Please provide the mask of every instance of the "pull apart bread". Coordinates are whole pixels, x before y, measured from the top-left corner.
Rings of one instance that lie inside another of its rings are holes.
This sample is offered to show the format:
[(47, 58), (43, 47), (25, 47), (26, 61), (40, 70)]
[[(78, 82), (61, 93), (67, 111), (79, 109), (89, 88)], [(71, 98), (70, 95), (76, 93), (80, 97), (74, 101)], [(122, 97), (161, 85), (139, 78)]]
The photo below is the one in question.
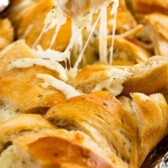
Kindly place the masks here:
[[(124, 97), (121, 98), (121, 102), (106, 92), (99, 92), (90, 94), (69, 99), (61, 103), (58, 103), (49, 110), (44, 118), (34, 114), (22, 114), (2, 122), (0, 126), (0, 136), (3, 137), (0, 142), (1, 148), (0, 166), (9, 167), (14, 164), (19, 167), (29, 167), (30, 165), (33, 167), (53, 167), (57, 165), (62, 167), (66, 164), (69, 168), (73, 165), (86, 167), (139, 167), (148, 153), (160, 140), (167, 132), (167, 113), (168, 107), (162, 95), (158, 94), (147, 96), (143, 94), (135, 93), (133, 94), (131, 99)], [(51, 122), (52, 124), (45, 120), (45, 118)]]
[(116, 67), (109, 65), (90, 65), (83, 68), (78, 74), (75, 81), (75, 87), (81, 90), (86, 93), (87, 93), (100, 90), (106, 90), (110, 92), (112, 94), (116, 96), (123, 94), (129, 96), (129, 94), (135, 92), (139, 92), (147, 94), (157, 93), (162, 91), (162, 90), (166, 91), (168, 87), (168, 59), (164, 57), (158, 56), (154, 56), (156, 57), (152, 57), (145, 62), (137, 64), (133, 66), (114, 66)]
[(12, 0), (10, 6), (1, 14), (0, 25), (0, 168), (117, 168), (141, 168), (145, 160), (151, 152), (168, 133), (168, 45), (167, 24), (168, 20), (167, 13), (167, 1), (157, 0), (146, 1), (134, 0), (52, 0), (44, 0)]
[[(10, 45), (1, 52), (0, 61), (0, 97), (1, 107), (0, 105), (2, 111), (0, 115), (2, 120), (7, 117), (7, 118), (14, 114), (22, 112), (31, 113), (37, 113), (37, 111), (41, 113), (45, 112), (48, 108), (52, 106), (56, 103), (65, 99), (65, 97), (63, 93), (53, 88), (48, 88), (46, 89), (40, 86), (43, 82), (37, 78), (37, 74), (49, 74), (55, 77), (55, 78), (59, 78), (58, 73), (38, 64), (36, 66), (36, 62), (38, 62), (38, 58), (36, 58), (30, 48), (22, 41), (18, 41)], [(20, 69), (12, 69), (12, 65), (9, 64), (16, 59), (20, 59), (23, 63), (25, 61), (29, 61), (29, 65), (34, 64), (34, 66), (30, 68)], [(35, 62), (31, 63), (34, 59)]]

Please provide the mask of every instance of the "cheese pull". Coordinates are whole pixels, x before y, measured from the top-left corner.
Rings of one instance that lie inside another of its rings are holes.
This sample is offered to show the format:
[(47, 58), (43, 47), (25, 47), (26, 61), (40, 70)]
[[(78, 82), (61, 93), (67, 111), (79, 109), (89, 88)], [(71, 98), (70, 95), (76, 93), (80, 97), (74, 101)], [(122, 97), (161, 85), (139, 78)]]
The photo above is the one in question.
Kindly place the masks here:
[(137, 92), (148, 94), (147, 95), (160, 92), (165, 94), (166, 95), (167, 95), (168, 89), (167, 90), (168, 78), (167, 74), (168, 70), (168, 59), (164, 57), (159, 56), (155, 56), (150, 58), (146, 61), (132, 66), (115, 66), (115, 67), (108, 65), (92, 65), (84, 67), (78, 74), (75, 80), (75, 87), (85, 93), (95, 92), (94, 91), (106, 90), (112, 94), (112, 95), (116, 96), (120, 95), (120, 94), (129, 96), (131, 92), (132, 93)]

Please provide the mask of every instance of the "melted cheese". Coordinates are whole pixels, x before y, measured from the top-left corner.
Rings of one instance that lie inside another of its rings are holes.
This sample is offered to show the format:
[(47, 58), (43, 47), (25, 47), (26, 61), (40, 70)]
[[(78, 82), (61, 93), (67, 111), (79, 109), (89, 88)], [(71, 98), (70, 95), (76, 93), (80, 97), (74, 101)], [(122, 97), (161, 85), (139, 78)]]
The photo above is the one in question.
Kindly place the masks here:
[[(77, 14), (79, 13), (77, 12), (75, 16), (75, 11), (81, 11), (77, 8), (83, 8), (86, 4), (85, 5), (86, 1), (81, 1), (85, 4), (82, 5), (80, 0), (80, 4), (79, 5), (79, 1), (75, 1), (74, 0), (75, 3), (73, 5), (71, 4), (71, 9), (67, 9), (66, 6), (69, 1), (65, 0), (54, 0), (55, 7), (49, 12), (45, 20), (44, 28), (43, 29), (40, 35), (35, 44), (36, 45), (41, 38), (43, 34), (44, 33), (55, 26), (57, 28), (56, 29), (55, 33), (51, 42), (50, 49), (51, 49), (55, 41), (59, 31), (62, 25), (65, 23), (66, 19), (66, 12), (68, 12), (63, 9), (70, 10), (71, 15), (72, 19), (72, 36), (69, 44), (67, 48), (64, 53), (68, 58), (69, 63), (70, 61), (70, 52), (75, 42), (75, 39), (80, 32), (81, 32), (81, 28), (83, 28), (90, 24), (91, 24), (92, 16), (95, 11), (96, 10), (100, 8), (96, 2), (95, 4), (95, 0), (91, 0), (89, 1), (90, 5), (90, 9), (88, 9), (88, 14), (84, 13)], [(74, 71), (76, 71), (82, 59), (85, 50), (94, 31), (100, 18), (101, 18), (100, 23), (100, 28), (99, 35), (100, 43), (99, 47), (100, 55), (100, 62), (105, 63), (107, 63), (107, 5), (112, 2), (113, 2), (113, 6), (111, 14), (114, 14), (114, 21), (112, 38), (112, 42), (110, 58), (110, 63), (112, 63), (113, 52), (114, 42), (114, 38), (116, 26), (116, 21), (117, 11), (119, 4), (118, 0), (109, 0), (105, 1), (101, 0), (103, 1), (99, 1), (99, 4), (104, 4), (104, 5), (101, 10), (101, 12), (97, 19), (95, 23), (92, 27), (90, 33), (82, 50), (81, 51), (80, 55), (79, 55), (74, 67)], [(72, 3), (74, 1), (72, 1), (69, 2)], [(61, 52), (60, 55), (62, 55)], [(78, 27), (75, 26), (77, 25)]]
[(111, 13), (112, 14), (114, 15), (113, 23), (112, 36), (112, 42), (110, 52), (110, 64), (112, 64), (113, 58), (114, 43), (115, 34), (116, 28), (117, 15), (117, 11), (119, 6), (119, 0), (114, 0), (114, 2)]
[(45, 88), (48, 88), (46, 87), (51, 86), (61, 91), (65, 94), (66, 98), (69, 98), (81, 95), (81, 94), (83, 94), (78, 91), (73, 87), (60, 80), (57, 79), (50, 75), (44, 74), (38, 74), (37, 77), (44, 80), (44, 83), (41, 85)]
[(56, 9), (58, 10), (58, 15), (55, 22), (56, 26), (56, 31), (55, 29), (54, 35), (51, 42), (50, 47), (51, 49), (53, 45), (56, 40), (58, 34), (62, 25), (66, 23), (66, 18), (63, 13), (64, 12), (60, 11), (60, 8)]
[(35, 58), (25, 58), (23, 59), (18, 59), (14, 61), (8, 66), (8, 70), (10, 70), (14, 68), (27, 68), (32, 66), (35, 65), (43, 66), (47, 68), (55, 71), (59, 73), (60, 80), (61, 79), (65, 81), (69, 80), (68, 79), (66, 72), (66, 71), (60, 63), (59, 65), (59, 63), (48, 60), (46, 60)]
[(96, 85), (94, 89), (91, 91), (94, 92), (104, 90), (108, 91), (109, 92), (114, 96), (118, 96), (122, 92), (123, 88), (122, 84), (123, 84), (125, 80), (131, 76), (131, 73), (127, 71), (122, 70), (115, 68), (114, 68), (110, 71), (108, 71), (108, 78), (106, 80), (102, 81)]
[[(78, 68), (84, 54), (85, 50), (88, 45), (91, 38), (100, 19), (99, 41), (100, 40), (99, 50), (100, 54), (100, 62), (104, 63), (108, 63), (107, 52), (107, 5), (114, 1), (111, 14), (114, 14), (114, 20), (112, 37), (112, 41), (110, 59), (110, 63), (112, 63), (113, 51), (115, 30), (116, 28), (116, 24), (117, 10), (119, 5), (118, 0), (106, 0), (99, 1), (103, 5), (100, 13), (97, 18), (95, 22), (92, 27), (91, 21), (93, 14), (97, 11), (99, 11), (100, 7), (96, 2), (96, 0), (90, 0), (91, 7), (88, 12), (88, 14), (82, 13), (76, 16), (72, 15), (72, 36), (69, 44), (64, 52), (55, 51), (51, 49), (56, 39), (58, 34), (61, 27), (66, 21), (66, 16), (67, 18), (65, 11), (61, 9), (69, 0), (54, 0), (55, 6), (47, 15), (45, 20), (44, 27), (34, 45), (35, 46), (37, 45), (44, 33), (51, 29), (55, 27), (55, 32), (53, 37), (51, 41), (50, 48), (45, 51), (38, 46), (36, 50), (33, 51), (37, 53), (37, 58), (32, 59), (28, 58), (16, 60), (11, 63), (8, 68), (9, 70), (13, 68), (26, 68), (35, 65), (45, 66), (47, 68), (58, 72), (61, 80), (66, 81), (72, 84), (75, 78), (78, 71)], [(79, 34), (82, 34), (82, 29), (87, 26), (90, 26), (90, 32), (88, 37), (84, 46), (82, 42), (78, 45), (83, 47), (74, 66), (73, 68), (68, 69), (63, 67), (59, 62), (65, 61), (66, 65), (68, 60), (70, 65), (70, 57), (72, 48), (78, 44), (74, 44)], [(50, 85), (64, 92), (67, 97), (71, 97), (74, 95), (79, 95), (79, 92), (77, 91), (71, 86), (51, 76), (43, 74), (37, 77), (44, 79), (46, 86)], [(117, 83), (122, 83), (122, 76), (118, 76), (118, 82), (112, 78), (108, 79), (108, 81), (104, 81), (98, 84), (93, 91), (102, 90), (100, 89), (105, 88), (114, 95), (118, 94), (111, 89), (111, 84), (114, 83), (118, 88), (115, 90), (121, 90), (121, 85), (117, 85)], [(72, 10), (77, 7), (77, 3), (81, 8), (83, 4), (79, 4), (76, 0), (72, 7)], [(87, 1), (81, 1), (84, 3)]]
[(57, 6), (55, 6), (47, 15), (47, 16), (44, 22), (44, 26), (39, 36), (34, 44), (34, 48), (37, 45), (44, 33), (51, 29), (55, 27), (55, 29), (56, 29), (52, 40), (51, 41), (50, 48), (51, 48), (57, 37), (59, 31), (62, 25), (66, 23), (66, 17), (61, 9)]
[[(85, 50), (95, 29), (97, 25), (100, 18), (101, 18), (100, 23), (99, 40), (99, 48), (100, 62), (102, 63), (106, 63), (108, 62), (107, 53), (107, 5), (112, 1), (106, 1), (106, 2), (102, 8), (100, 14), (97, 19), (95, 23), (92, 27), (89, 35), (81, 53), (78, 58), (75, 64), (74, 69), (76, 70), (78, 67), (81, 61)], [(114, 0), (113, 6), (112, 9), (111, 14), (114, 15), (113, 25), (112, 36), (112, 42), (110, 51), (110, 62), (108, 63), (112, 64), (113, 56), (114, 40), (116, 27), (117, 11), (119, 6), (119, 2), (118, 0)]]
[(101, 10), (101, 16), (100, 23), (99, 38), (99, 53), (100, 61), (101, 63), (105, 63), (109, 62), (107, 60), (107, 6), (103, 6)]
[(78, 37), (81, 33), (82, 30), (78, 28), (75, 24), (72, 23), (72, 34), (69, 44), (64, 52), (65, 56), (66, 54), (70, 65), (71, 66), (70, 58), (72, 49), (75, 43), (76, 39), (78, 39)]
[(68, 58), (66, 54), (62, 52), (57, 51), (49, 49), (48, 49), (44, 51), (41, 47), (42, 46), (37, 46), (37, 49), (36, 50), (32, 49), (32, 51), (36, 54), (33, 54), (37, 56), (36, 57), (40, 59), (40, 58), (43, 59), (53, 61), (59, 62), (66, 61), (67, 57)]
[(81, 52), (83, 48), (84, 43), (83, 40), (83, 35), (82, 31), (80, 31), (75, 39), (73, 48), (72, 53), (72, 54), (75, 59), (76, 61), (80, 52), (81, 54)]
[(32, 24), (30, 24), (25, 31), (22, 37), (22, 39), (24, 39), (28, 36), (30, 32), (34, 27), (34, 25)]
[(86, 42), (81, 53), (80, 54), (74, 66), (75, 71), (78, 67), (81, 61), (85, 50), (89, 42), (92, 35), (93, 34), (96, 27), (100, 19), (100, 15), (101, 16), (99, 13), (99, 17), (98, 15), (97, 19), (94, 24), (91, 30)]

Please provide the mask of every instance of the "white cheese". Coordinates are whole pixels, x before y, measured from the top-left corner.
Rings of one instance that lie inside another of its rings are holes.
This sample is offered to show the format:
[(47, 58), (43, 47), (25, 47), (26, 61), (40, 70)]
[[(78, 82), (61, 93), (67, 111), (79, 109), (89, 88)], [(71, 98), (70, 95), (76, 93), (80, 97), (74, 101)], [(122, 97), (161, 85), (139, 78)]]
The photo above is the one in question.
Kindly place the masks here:
[(114, 96), (118, 96), (122, 92), (123, 88), (122, 84), (123, 84), (125, 80), (131, 76), (131, 73), (127, 71), (121, 70), (116, 68), (112, 68), (112, 70), (110, 71), (108, 71), (108, 76), (107, 74), (108, 78), (105, 80), (104, 80), (97, 84), (96, 85), (94, 89), (91, 91), (94, 92), (104, 90), (108, 91), (109, 92)]
[(57, 79), (50, 75), (44, 74), (38, 74), (37, 77), (44, 80), (44, 83), (41, 85), (45, 88), (48, 88), (46, 87), (51, 86), (61, 91), (65, 94), (66, 98), (72, 98), (70, 97), (80, 96), (82, 93), (78, 91), (73, 87), (60, 80)]
[(30, 32), (34, 27), (34, 25), (32, 24), (30, 24), (25, 31), (21, 38), (24, 39), (28, 36)]
[(12, 62), (11, 63), (8, 67), (8, 70), (10, 70), (14, 68), (27, 68), (32, 66), (35, 65), (43, 66), (47, 68), (55, 71), (58, 72), (60, 79), (65, 80), (63, 81), (67, 81), (68, 80), (67, 76), (66, 71), (62, 65), (57, 62), (55, 62), (48, 60), (41, 59), (35, 58), (26, 58), (22, 59), (18, 59)]
[(107, 58), (107, 6), (104, 5), (101, 9), (101, 15), (100, 22), (99, 37), (99, 53), (100, 63), (108, 63)]
[(39, 58), (47, 60), (47, 59), (51, 61), (55, 61), (59, 62), (66, 61), (68, 57), (64, 52), (62, 52), (56, 51), (51, 49), (43, 50), (41, 46), (38, 45), (36, 50), (32, 49), (32, 50), (35, 54), (33, 55), (36, 55), (37, 58)]
[[(96, 3), (95, 5), (95, 0), (90, 1), (92, 8), (88, 10), (89, 15), (77, 15), (76, 17), (72, 16), (72, 34), (70, 42), (65, 51), (61, 52), (55, 51), (51, 49), (56, 39), (58, 34), (61, 27), (66, 21), (66, 17), (65, 11), (62, 10), (62, 5), (65, 5), (69, 0), (64, 0), (62, 1), (54, 1), (55, 6), (48, 14), (45, 20), (44, 27), (42, 31), (35, 44), (36, 46), (39, 41), (44, 33), (50, 29), (56, 27), (55, 33), (51, 41), (50, 48), (45, 51), (44, 52), (42, 48), (38, 47), (36, 51), (34, 50), (37, 54), (37, 58), (32, 59), (32, 58), (19, 59), (14, 61), (9, 65), (8, 69), (17, 68), (25, 68), (30, 67), (34, 65), (39, 65), (58, 72), (60, 79), (64, 81), (68, 81), (69, 83), (73, 83), (74, 78), (75, 78), (78, 71), (78, 67), (81, 61), (84, 54), (85, 50), (88, 45), (91, 38), (100, 19), (100, 27), (99, 36), (100, 44), (99, 48), (100, 52), (100, 62), (104, 63), (108, 63), (107, 54), (107, 5), (112, 2), (114, 2), (112, 10), (112, 14), (114, 14), (114, 21), (112, 39), (111, 54), (110, 59), (110, 63), (112, 63), (113, 51), (114, 42), (114, 38), (116, 26), (116, 21), (117, 11), (119, 4), (118, 0), (114, 0), (102, 1), (100, 2), (105, 6), (102, 6), (101, 11), (98, 16), (94, 24), (92, 26), (91, 22), (93, 14), (96, 11), (100, 8)], [(91, 27), (90, 32), (85, 44), (81, 43), (83, 47), (73, 68), (68, 69), (64, 67), (57, 62), (68, 61), (70, 64), (70, 59), (71, 51), (75, 44), (77, 37), (81, 34), (84, 27), (89, 25)], [(67, 84), (51, 76), (40, 76), (42, 77), (46, 77), (45, 80), (50, 81), (50, 84), (55, 87), (62, 91), (64, 90), (65, 94), (69, 97), (71, 91), (75, 89)], [(111, 90), (111, 85), (108, 83), (117, 83), (115, 79), (110, 78), (108, 81), (104, 81), (95, 87), (94, 91), (98, 90), (104, 87), (108, 90), (115, 95), (119, 94)], [(118, 83), (122, 83), (122, 76), (118, 76)], [(68, 91), (65, 89), (67, 88), (62, 86), (66, 86), (68, 87)], [(76, 19), (80, 19), (80, 23)], [(121, 88), (118, 88), (118, 90), (121, 90)], [(78, 5), (75, 3), (73, 5)], [(78, 93), (76, 92), (75, 96)], [(72, 8), (76, 8), (75, 6)], [(55, 81), (55, 85), (53, 81)], [(82, 4), (77, 4), (80, 5)], [(122, 86), (117, 86), (118, 87)]]
[(51, 48), (57, 37), (59, 31), (62, 25), (66, 23), (66, 17), (63, 12), (60, 8), (60, 7), (57, 6), (53, 8), (47, 15), (44, 22), (44, 26), (39, 36), (34, 44), (34, 48), (36, 46), (42, 37), (44, 33), (51, 29), (55, 27), (56, 29), (52, 40), (51, 41), (50, 48)]
[[(107, 10), (107, 5), (108, 5), (113, 2), (112, 14), (114, 14), (114, 21), (112, 38), (112, 42), (110, 58), (110, 63), (112, 63), (113, 52), (114, 42), (114, 38), (116, 26), (116, 21), (117, 11), (119, 4), (118, 0), (112, 0), (104, 1), (106, 0), (99, 1), (99, 4), (95, 3), (95, 0), (91, 0), (89, 1), (90, 5), (90, 9), (88, 9), (88, 14), (84, 13), (80, 13), (79, 15), (72, 11), (79, 10), (78, 8), (83, 8), (86, 2), (82, 0), (83, 5), (82, 6), (81, 1), (76, 1), (60, 0), (54, 0), (55, 7), (49, 12), (45, 20), (44, 27), (42, 31), (35, 44), (36, 46), (39, 41), (44, 33), (50, 29), (56, 26), (56, 30), (54, 34), (53, 38), (51, 42), (50, 49), (51, 49), (55, 41), (59, 31), (61, 27), (66, 21), (66, 13), (64, 9), (66, 8), (67, 3), (71, 3), (74, 2), (71, 9), (66, 9), (68, 10), (72, 10), (71, 12), (74, 14), (71, 16), (72, 20), (72, 36), (69, 44), (67, 48), (63, 54), (59, 52), (56, 54), (60, 54), (60, 57), (64, 57), (62, 60), (65, 60), (65, 56), (66, 58), (67, 56), (69, 63), (70, 61), (71, 49), (73, 47), (78, 34), (80, 34), (83, 28), (87, 26), (88, 24), (91, 25), (91, 23), (92, 17), (94, 12), (102, 6), (98, 5), (103, 5), (101, 11), (102, 12), (98, 15), (97, 19), (92, 27), (90, 31), (90, 33), (82, 50), (74, 66), (74, 71), (77, 71), (79, 65), (81, 61), (86, 48), (93, 33), (101, 17), (100, 26), (99, 36), (100, 42), (99, 48), (100, 54), (100, 62), (105, 63), (107, 63)], [(51, 53), (49, 49), (46, 54)]]
[(72, 34), (69, 44), (64, 52), (65, 55), (67, 55), (68, 61), (71, 67), (71, 64), (70, 59), (72, 48), (74, 47), (75, 41), (79, 41), (77, 40), (78, 38), (78, 36), (80, 36), (82, 29), (78, 28), (72, 21)]
[(74, 69), (78, 69), (78, 67), (81, 61), (85, 50), (89, 42), (92, 35), (93, 34), (96, 27), (100, 19), (100, 15), (101, 17), (100, 13), (96, 20), (93, 26), (92, 27), (92, 28), (86, 42), (83, 48), (83, 49), (78, 57), (78, 58), (74, 66)]
[(114, 15), (113, 23), (112, 36), (112, 42), (110, 52), (110, 64), (112, 64), (113, 58), (114, 43), (115, 34), (116, 28), (117, 16), (117, 12), (119, 5), (119, 0), (114, 0), (114, 2), (111, 13), (112, 14)]

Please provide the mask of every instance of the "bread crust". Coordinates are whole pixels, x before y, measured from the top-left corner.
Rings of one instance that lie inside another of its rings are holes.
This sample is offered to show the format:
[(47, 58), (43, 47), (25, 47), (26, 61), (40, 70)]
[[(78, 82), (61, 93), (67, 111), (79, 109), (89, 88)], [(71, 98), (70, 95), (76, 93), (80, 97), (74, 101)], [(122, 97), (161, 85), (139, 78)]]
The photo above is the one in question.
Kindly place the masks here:
[(123, 85), (124, 87), (122, 95), (123, 94), (128, 96), (131, 93), (138, 92), (142, 93), (149, 94), (157, 93), (164, 89), (167, 89), (167, 85), (168, 83), (167, 79), (168, 63), (168, 59), (163, 57), (155, 56), (156, 57), (152, 57), (147, 61), (143, 63), (138, 64), (132, 67), (132, 77), (126, 80)]
[(66, 140), (54, 137), (49, 137), (40, 139), (39, 140), (28, 145), (29, 151), (36, 158), (38, 158), (39, 162), (41, 162), (43, 166), (41, 167), (51, 167), (58, 166), (58, 165), (63, 167), (65, 165), (70, 168), (73, 165), (78, 166), (84, 168), (102, 168), (100, 167), (109, 168), (113, 168), (111, 165), (96, 154), (91, 151), (90, 150)]
[(143, 162), (150, 151), (152, 151), (156, 145), (157, 144), (158, 144), (165, 135), (167, 135), (168, 130), (168, 126), (167, 122), (168, 116), (167, 109), (168, 111), (168, 105), (163, 95), (161, 94), (153, 94), (149, 96), (145, 95), (141, 93), (132, 93), (131, 95), (131, 99), (126, 97), (121, 97), (120, 100), (125, 108), (133, 115), (138, 126), (138, 138), (139, 136), (138, 149), (139, 156), (138, 158), (139, 162), (139, 166), (137, 167), (141, 167)]
[(166, 0), (152, 0), (148, 1), (144, 0), (134, 0), (132, 1), (134, 8), (135, 12), (138, 13), (144, 14), (156, 12), (159, 12), (168, 14), (167, 10), (168, 8), (168, 1)]
[[(145, 62), (140, 63), (133, 66), (116, 66), (115, 68), (123, 70), (125, 72), (127, 72), (131, 75), (123, 75), (123, 82), (116, 83), (123, 86), (123, 90), (122, 91), (122, 87), (118, 93), (120, 94), (128, 96), (130, 95), (130, 93), (138, 92), (147, 94), (151, 94), (160, 92), (164, 90), (167, 90), (167, 86), (168, 80), (167, 82), (168, 59), (164, 57), (159, 56), (155, 56), (150, 58)], [(87, 66), (82, 69), (77, 76), (76, 80), (75, 81), (75, 86), (80, 89), (87, 93), (92, 92), (93, 89), (97, 84), (113, 77), (113, 73), (109, 74), (110, 70), (113, 72), (113, 67), (110, 65), (93, 65), (91, 66)], [(118, 75), (118, 77), (121, 76), (120, 72), (116, 72)], [(115, 85), (112, 85), (114, 88), (115, 89)], [(89, 76), (87, 75), (90, 74)]]
[(48, 74), (58, 78), (58, 73), (41, 66), (33, 66), (29, 68), (21, 69), (23, 68), (16, 68), (8, 71), (8, 67), (13, 60), (24, 58), (35, 58), (34, 54), (31, 50), (24, 42), (25, 41), (18, 41), (11, 45), (3, 51), (2, 52), (0, 58), (1, 59), (0, 64), (0, 98), (3, 103), (8, 98), (8, 102), (17, 109), (22, 112), (32, 113), (36, 112), (36, 113), (41, 111), (40, 109), (46, 108), (46, 109), (52, 106), (57, 102), (65, 100), (65, 95), (60, 91), (51, 87), (49, 88), (43, 88), (41, 85), (43, 81), (42, 80), (37, 78), (37, 74)]
[(14, 31), (10, 21), (7, 19), (0, 19), (0, 50), (1, 50), (11, 43), (13, 41), (14, 37)]
[(16, 116), (1, 123), (0, 124), (0, 150), (2, 153), (2, 150), (8, 146), (5, 145), (9, 145), (12, 141), (18, 137), (27, 133), (34, 132), (44, 129), (54, 129), (54, 126), (47, 121), (39, 115), (31, 114), (21, 114), (17, 116)]
[[(70, 130), (80, 130), (84, 132), (94, 140), (102, 149), (107, 148), (107, 156), (111, 159), (113, 164), (117, 166), (122, 163), (124, 167), (128, 164), (132, 167), (136, 167), (137, 162), (136, 161), (137, 154), (136, 141), (137, 141), (136, 136), (136, 126), (132, 117), (129, 113), (123, 109), (121, 104), (116, 99), (105, 92), (99, 92), (97, 93), (89, 94), (70, 99), (66, 102), (57, 104), (46, 113), (46, 118), (53, 123), (58, 127)], [(123, 144), (127, 145), (124, 148)]]

